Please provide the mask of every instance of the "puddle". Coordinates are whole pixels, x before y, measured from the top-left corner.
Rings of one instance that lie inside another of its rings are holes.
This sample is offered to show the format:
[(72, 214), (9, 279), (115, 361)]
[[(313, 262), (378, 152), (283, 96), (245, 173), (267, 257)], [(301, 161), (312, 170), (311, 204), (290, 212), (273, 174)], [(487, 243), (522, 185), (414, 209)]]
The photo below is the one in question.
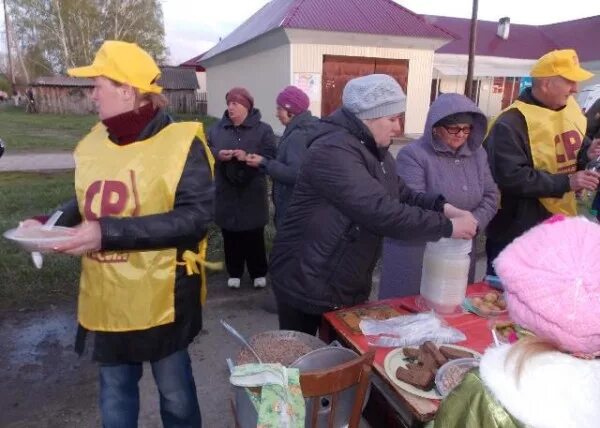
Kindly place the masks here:
[(51, 352), (59, 359), (63, 352), (72, 352), (76, 328), (75, 314), (57, 310), (48, 310), (34, 313), (13, 313), (10, 318), (5, 318), (2, 322), (2, 326), (0, 330), (0, 348), (9, 366), (16, 367), (42, 363)]

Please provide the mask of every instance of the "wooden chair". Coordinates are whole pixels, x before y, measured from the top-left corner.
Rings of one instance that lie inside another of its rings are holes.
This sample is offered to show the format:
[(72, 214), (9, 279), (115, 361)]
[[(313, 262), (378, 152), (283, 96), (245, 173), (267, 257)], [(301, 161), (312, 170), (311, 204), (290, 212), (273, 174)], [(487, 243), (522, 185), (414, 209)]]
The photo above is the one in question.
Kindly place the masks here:
[(311, 408), (306, 409), (307, 415), (311, 414), (309, 427), (315, 427), (317, 423), (318, 413), (320, 406), (320, 397), (331, 396), (331, 410), (328, 420), (328, 427), (332, 428), (334, 422), (339, 393), (352, 386), (357, 385), (356, 396), (355, 396), (348, 428), (358, 428), (366, 393), (369, 385), (371, 368), (375, 353), (371, 351), (351, 361), (328, 369), (307, 372), (300, 374), (300, 384), (305, 398), (313, 398)]

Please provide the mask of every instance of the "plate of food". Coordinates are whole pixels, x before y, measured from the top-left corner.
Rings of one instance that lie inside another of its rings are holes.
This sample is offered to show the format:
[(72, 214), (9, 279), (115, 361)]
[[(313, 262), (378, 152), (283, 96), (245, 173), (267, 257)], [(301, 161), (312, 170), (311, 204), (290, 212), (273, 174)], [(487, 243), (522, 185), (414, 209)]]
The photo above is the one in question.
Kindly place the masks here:
[(15, 242), (27, 251), (32, 252), (50, 252), (54, 246), (69, 240), (73, 235), (73, 229), (67, 227), (55, 226), (49, 229), (45, 229), (41, 226), (36, 226), (15, 228), (7, 231), (2, 235), (6, 238)]
[(444, 397), (450, 393), (453, 389), (461, 383), (467, 372), (474, 368), (479, 366), (479, 360), (475, 358), (457, 358), (459, 359), (450, 360), (439, 369), (435, 377), (435, 385), (438, 392)]
[(507, 313), (507, 305), (503, 293), (494, 290), (486, 293), (474, 293), (467, 296), (464, 300), (462, 305), (464, 309), (477, 315), (486, 318), (499, 316)]
[(534, 334), (518, 325), (518, 324), (507, 318), (502, 319), (490, 320), (488, 324), (491, 330), (495, 332), (497, 338), (500, 343), (514, 343), (523, 338), (529, 336), (533, 336)]
[(384, 361), (384, 368), (387, 375), (392, 382), (399, 387), (417, 396), (432, 399), (441, 399), (444, 397), (435, 389), (435, 377), (439, 369), (449, 361), (464, 358), (480, 358), (481, 354), (471, 349), (456, 345), (442, 345), (438, 346), (429, 341), (418, 347), (407, 347), (395, 349), (388, 354)]

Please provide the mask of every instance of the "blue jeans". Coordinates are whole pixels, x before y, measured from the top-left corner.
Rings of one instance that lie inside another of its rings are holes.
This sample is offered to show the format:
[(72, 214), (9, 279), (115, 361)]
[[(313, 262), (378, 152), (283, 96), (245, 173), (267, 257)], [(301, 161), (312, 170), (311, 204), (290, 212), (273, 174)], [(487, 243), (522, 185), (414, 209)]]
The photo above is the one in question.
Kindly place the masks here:
[[(160, 411), (164, 428), (196, 428), (201, 427), (201, 418), (193, 375), (188, 352), (185, 348), (151, 364), (152, 371), (160, 396)], [(103, 428), (136, 428), (139, 410), (139, 394), (138, 383), (141, 378), (143, 371), (142, 363), (131, 363), (114, 365), (100, 364), (100, 407)]]

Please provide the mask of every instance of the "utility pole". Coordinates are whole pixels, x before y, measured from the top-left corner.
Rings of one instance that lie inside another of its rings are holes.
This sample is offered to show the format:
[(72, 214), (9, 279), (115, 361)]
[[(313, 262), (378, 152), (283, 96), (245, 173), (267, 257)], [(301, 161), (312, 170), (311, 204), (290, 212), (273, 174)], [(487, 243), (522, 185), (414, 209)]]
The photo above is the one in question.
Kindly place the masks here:
[(469, 50), (468, 65), (468, 69), (466, 81), (465, 86), (465, 95), (474, 101), (476, 100), (476, 94), (474, 93), (473, 76), (474, 61), (476, 41), (477, 20), (478, 8), (478, 0), (473, 0), (472, 13), (470, 29)]
[(13, 70), (11, 53), (10, 44), (9, 25), (7, 9), (6, 4), (6, 0), (3, 0), (4, 17), (5, 29), (6, 41), (8, 64), (8, 75), (9, 81), (11, 85), (10, 91), (10, 96), (12, 96), (12, 92), (14, 91), (15, 83)]

